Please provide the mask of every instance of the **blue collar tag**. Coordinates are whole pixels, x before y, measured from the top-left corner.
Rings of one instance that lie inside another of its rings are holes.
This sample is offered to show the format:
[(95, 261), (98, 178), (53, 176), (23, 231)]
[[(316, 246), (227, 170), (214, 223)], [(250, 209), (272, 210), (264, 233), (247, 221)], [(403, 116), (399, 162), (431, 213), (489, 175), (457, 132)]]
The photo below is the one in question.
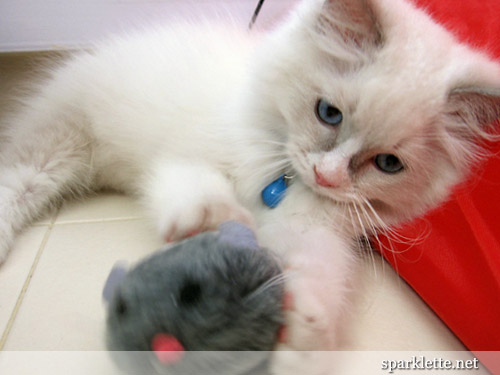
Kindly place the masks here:
[(288, 181), (290, 178), (283, 173), (279, 178), (272, 182), (263, 189), (261, 193), (262, 200), (264, 204), (270, 208), (274, 208), (277, 207), (284, 197), (288, 186)]

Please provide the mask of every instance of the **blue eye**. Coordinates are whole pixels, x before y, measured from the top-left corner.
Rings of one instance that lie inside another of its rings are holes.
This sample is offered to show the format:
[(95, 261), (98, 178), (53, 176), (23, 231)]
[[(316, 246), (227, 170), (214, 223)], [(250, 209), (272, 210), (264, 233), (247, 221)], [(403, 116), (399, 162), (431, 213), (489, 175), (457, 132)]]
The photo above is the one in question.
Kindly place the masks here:
[(324, 124), (334, 126), (338, 125), (342, 122), (343, 118), (342, 112), (337, 108), (325, 100), (321, 99), (317, 101), (316, 110), (316, 115)]
[(402, 163), (395, 155), (389, 154), (379, 154), (375, 156), (374, 161), (377, 167), (382, 171), (389, 174), (394, 174), (401, 171), (405, 168)]

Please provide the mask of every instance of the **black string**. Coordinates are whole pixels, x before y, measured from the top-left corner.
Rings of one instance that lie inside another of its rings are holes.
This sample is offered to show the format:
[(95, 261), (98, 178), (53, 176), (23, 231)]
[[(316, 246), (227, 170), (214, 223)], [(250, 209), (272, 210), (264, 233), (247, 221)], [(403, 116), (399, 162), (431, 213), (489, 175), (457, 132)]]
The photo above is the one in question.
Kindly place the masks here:
[(259, 0), (259, 1), (248, 26), (249, 29), (253, 29), (252, 28), (258, 16), (263, 4), (265, 0)]

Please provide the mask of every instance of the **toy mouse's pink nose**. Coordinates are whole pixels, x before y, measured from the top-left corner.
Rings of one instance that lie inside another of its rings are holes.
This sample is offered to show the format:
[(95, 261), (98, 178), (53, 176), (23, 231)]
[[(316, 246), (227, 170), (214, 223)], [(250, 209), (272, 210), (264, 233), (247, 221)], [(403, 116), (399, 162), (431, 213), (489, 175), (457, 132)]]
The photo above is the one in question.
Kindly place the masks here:
[(183, 356), (185, 350), (181, 343), (174, 337), (170, 335), (161, 333), (154, 336), (152, 342), (152, 349), (156, 356), (159, 361), (165, 364), (170, 364), (178, 362)]

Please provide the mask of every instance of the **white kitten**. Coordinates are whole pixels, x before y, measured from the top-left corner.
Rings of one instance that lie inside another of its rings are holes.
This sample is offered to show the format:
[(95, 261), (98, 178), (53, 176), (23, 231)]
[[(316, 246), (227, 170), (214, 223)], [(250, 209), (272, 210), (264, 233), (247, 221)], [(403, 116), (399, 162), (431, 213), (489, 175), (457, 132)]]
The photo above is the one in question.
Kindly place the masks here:
[[(196, 25), (183, 22), (114, 40), (77, 55), (57, 70), (19, 115), (11, 119), (2, 133), (8, 139), (0, 147), (0, 257), (4, 258), (17, 232), (51, 204), (66, 195), (106, 187), (137, 195), (153, 213), (161, 236), (173, 241), (232, 218), (253, 224), (252, 211), (260, 229), (261, 241), (284, 255), (291, 266), (290, 288), (295, 296), (295, 307), (287, 312), (290, 325), (289, 347), (303, 349), (333, 348), (335, 341), (335, 323), (344, 305), (347, 284), (354, 264), (353, 239), (418, 215), (445, 199), (451, 186), (463, 178), (478, 151), (473, 141), (487, 136), (486, 126), (500, 117), (500, 68), (485, 56), (462, 45), (424, 13), (403, 0), (305, 0), (283, 25), (266, 36), (208, 22)], [(272, 211), (259, 200), (261, 190), (284, 172), (294, 177), (282, 203)]]

